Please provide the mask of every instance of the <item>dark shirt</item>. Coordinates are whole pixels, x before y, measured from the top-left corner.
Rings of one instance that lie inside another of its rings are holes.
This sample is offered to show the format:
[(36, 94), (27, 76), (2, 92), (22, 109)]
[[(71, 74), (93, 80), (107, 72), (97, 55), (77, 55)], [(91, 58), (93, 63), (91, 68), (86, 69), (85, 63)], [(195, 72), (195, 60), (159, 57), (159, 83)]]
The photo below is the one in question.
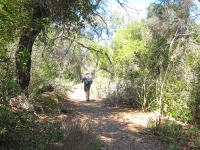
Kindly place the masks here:
[(90, 75), (89, 74), (90, 80), (90, 84), (85, 84), (84, 80), (85, 81), (86, 80), (86, 76), (88, 75), (84, 75), (82, 78), (82, 82), (84, 82), (84, 91), (89, 91), (90, 90), (90, 86), (93, 82), (92, 76)]

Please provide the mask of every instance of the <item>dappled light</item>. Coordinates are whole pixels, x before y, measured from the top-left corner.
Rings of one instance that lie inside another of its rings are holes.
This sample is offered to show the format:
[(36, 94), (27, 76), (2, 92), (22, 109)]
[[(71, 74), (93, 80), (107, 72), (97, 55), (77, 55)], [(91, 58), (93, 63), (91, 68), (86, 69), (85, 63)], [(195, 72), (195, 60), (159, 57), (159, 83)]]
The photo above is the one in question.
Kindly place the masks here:
[(95, 129), (98, 134), (104, 145), (104, 149), (123, 149), (125, 146), (127, 150), (133, 148), (138, 149), (146, 148), (148, 147), (154, 149), (162, 149), (162, 144), (159, 148), (157, 141), (148, 139), (148, 132), (146, 129), (149, 118), (151, 117), (155, 118), (155, 114), (150, 112), (144, 113), (140, 111), (128, 108), (123, 108), (110, 106), (105, 100), (93, 100), (89, 102), (84, 101), (80, 99), (76, 99), (77, 93), (81, 93), (82, 90), (80, 85), (76, 86), (75, 91), (71, 94), (71, 98), (74, 98), (73, 102), (76, 102), (79, 106), (73, 115), (75, 119), (77, 117), (83, 122), (88, 119), (94, 125)]
[(200, 12), (199, 2), (195, 0), (145, 0), (138, 1), (122, 0), (6, 0), (1, 0), (0, 5), (0, 117), (0, 150), (34, 150), (149, 150), (179, 150), (200, 149), (200, 28), (199, 20)]
[(127, 109), (108, 106), (107, 104), (102, 101), (95, 101), (93, 102), (88, 102), (90, 103), (83, 102), (79, 102), (80, 104), (79, 108), (77, 109), (76, 116), (82, 120), (82, 121), (86, 120), (90, 120), (94, 124), (95, 128), (99, 134), (100, 138), (103, 142), (104, 144), (104, 148), (113, 149), (118, 149), (116, 148), (123, 149), (121, 148), (125, 147), (128, 149), (135, 148), (137, 149), (151, 147), (154, 149), (156, 147), (159, 149), (163, 148), (155, 145), (159, 144), (155, 140), (147, 140), (148, 138), (147, 134), (149, 134), (146, 129), (147, 124), (149, 117), (153, 117), (156, 116), (152, 113), (143, 113), (139, 111), (136, 111), (132, 109)]

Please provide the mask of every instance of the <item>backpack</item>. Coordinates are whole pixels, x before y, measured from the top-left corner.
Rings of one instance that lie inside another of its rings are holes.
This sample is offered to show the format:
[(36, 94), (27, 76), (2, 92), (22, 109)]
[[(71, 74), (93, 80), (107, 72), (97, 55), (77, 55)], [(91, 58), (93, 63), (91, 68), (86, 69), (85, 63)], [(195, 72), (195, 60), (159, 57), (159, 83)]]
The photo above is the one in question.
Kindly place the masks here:
[(90, 76), (88, 75), (86, 75), (86, 79), (84, 81), (86, 85), (89, 85), (90, 83)]

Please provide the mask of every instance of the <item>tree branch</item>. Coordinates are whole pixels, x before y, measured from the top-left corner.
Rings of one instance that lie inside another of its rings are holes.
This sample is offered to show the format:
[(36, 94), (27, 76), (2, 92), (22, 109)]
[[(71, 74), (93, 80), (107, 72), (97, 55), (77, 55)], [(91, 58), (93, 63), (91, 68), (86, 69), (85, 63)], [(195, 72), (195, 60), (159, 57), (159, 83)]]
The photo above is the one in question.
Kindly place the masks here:
[(107, 53), (103, 53), (103, 52), (94, 48), (87, 46), (84, 44), (78, 41), (77, 40), (70, 37), (64, 36), (65, 35), (61, 36), (64, 37), (64, 38), (74, 42), (83, 47), (89, 50), (91, 50), (101, 54), (104, 54), (108, 59), (110, 63), (111, 65), (112, 63), (112, 62), (108, 54)]

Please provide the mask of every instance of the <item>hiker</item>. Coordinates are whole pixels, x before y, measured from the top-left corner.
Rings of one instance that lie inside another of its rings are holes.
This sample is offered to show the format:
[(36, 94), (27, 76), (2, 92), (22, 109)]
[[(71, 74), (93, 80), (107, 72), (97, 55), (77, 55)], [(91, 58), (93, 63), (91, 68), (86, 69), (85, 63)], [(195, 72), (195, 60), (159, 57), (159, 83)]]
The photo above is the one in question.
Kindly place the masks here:
[(89, 72), (86, 71), (84, 74), (84, 76), (82, 78), (82, 82), (84, 82), (84, 89), (86, 97), (86, 101), (89, 101), (90, 99), (90, 89), (91, 85), (93, 82), (92, 76), (91, 76)]

